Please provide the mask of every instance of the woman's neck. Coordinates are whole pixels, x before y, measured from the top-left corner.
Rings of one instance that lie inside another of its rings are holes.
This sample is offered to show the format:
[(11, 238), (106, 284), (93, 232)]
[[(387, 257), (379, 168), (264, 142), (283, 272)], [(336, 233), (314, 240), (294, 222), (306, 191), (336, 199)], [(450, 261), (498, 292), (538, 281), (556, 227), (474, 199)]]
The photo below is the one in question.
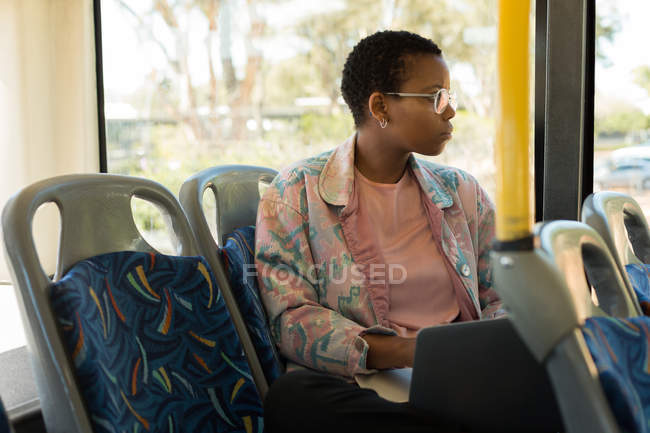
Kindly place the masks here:
[(388, 143), (385, 135), (377, 134), (373, 130), (369, 131), (359, 130), (356, 135), (355, 156), (355, 165), (362, 175), (373, 182), (382, 183), (397, 183), (402, 176), (406, 167), (410, 153), (397, 148), (393, 143)]

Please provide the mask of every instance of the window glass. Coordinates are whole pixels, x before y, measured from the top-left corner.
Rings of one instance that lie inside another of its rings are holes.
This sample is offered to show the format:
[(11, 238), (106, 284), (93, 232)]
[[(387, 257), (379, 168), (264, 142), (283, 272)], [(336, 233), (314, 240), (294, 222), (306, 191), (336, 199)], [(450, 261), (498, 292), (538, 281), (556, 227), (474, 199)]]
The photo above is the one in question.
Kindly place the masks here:
[(605, 190), (619, 191), (631, 195), (638, 201), (646, 216), (650, 219), (650, 52), (638, 45), (650, 36), (647, 19), (650, 14), (650, 2), (634, 0), (598, 0), (597, 5), (597, 25), (595, 87), (595, 138), (594, 191)]
[[(433, 2), (414, 0), (335, 0), (324, 2), (294, 0), (256, 1), (232, 0), (210, 1), (188, 0), (102, 0), (102, 22), (106, 124), (109, 172), (142, 176), (159, 181), (176, 194), (184, 179), (200, 170), (217, 164), (240, 163), (280, 168), (292, 162), (335, 147), (354, 132), (353, 120), (340, 95), (340, 76), (347, 54), (362, 37), (381, 29), (406, 29), (431, 38), (440, 46), (451, 71), (453, 88), (458, 94), (459, 108), (454, 122), (455, 136), (441, 156), (432, 159), (470, 171), (493, 197), (495, 166), (493, 160), (494, 108), (496, 73), (496, 0), (448, 0)], [(152, 231), (161, 228), (162, 222), (146, 221)]]

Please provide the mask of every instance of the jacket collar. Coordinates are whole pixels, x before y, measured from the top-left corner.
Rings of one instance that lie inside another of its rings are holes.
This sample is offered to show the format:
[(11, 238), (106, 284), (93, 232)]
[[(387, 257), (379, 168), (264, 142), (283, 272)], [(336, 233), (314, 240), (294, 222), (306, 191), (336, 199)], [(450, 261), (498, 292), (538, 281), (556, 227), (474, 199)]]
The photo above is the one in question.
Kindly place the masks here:
[[(319, 177), (319, 192), (323, 200), (331, 205), (342, 206), (347, 206), (353, 192), (354, 182), (354, 165), (356, 134), (354, 134), (334, 150), (329, 157)], [(411, 154), (409, 158), (409, 164), (422, 190), (433, 203), (440, 209), (449, 208), (453, 203), (453, 199), (440, 178), (431, 167), (425, 167)]]
[(446, 182), (443, 178), (445, 173), (454, 176), (452, 181), (456, 181), (456, 174), (444, 167), (442, 170), (436, 170), (433, 164), (422, 163), (411, 154), (409, 161), (410, 166), (419, 183), (421, 188), (428, 198), (441, 210), (452, 206), (453, 200)]

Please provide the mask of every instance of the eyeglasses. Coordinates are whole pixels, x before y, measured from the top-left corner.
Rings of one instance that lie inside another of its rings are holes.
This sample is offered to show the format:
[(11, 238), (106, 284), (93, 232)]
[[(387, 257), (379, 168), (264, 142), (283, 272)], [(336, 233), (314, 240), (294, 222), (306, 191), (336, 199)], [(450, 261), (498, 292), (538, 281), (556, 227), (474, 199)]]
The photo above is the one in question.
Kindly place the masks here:
[(447, 108), (449, 105), (455, 111), (457, 107), (456, 93), (450, 93), (446, 88), (442, 88), (436, 92), (431, 94), (423, 93), (410, 93), (388, 92), (383, 92), (387, 95), (390, 95), (402, 97), (422, 97), (426, 98), (433, 103), (436, 114), (442, 114)]

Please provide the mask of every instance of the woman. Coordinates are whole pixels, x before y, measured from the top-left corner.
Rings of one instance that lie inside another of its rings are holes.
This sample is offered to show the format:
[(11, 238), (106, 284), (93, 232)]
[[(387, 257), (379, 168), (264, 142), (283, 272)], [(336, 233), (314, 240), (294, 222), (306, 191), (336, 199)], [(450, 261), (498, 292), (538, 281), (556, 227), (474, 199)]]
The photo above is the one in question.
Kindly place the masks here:
[[(492, 288), (487, 254), (493, 235), (494, 207), (475, 179), (461, 170), (416, 159), (412, 154), (439, 155), (452, 135), (456, 104), (450, 92), (449, 70), (436, 43), (405, 31), (383, 31), (361, 40), (350, 54), (344, 66), (341, 91), (355, 119), (356, 133), (334, 150), (292, 165), (277, 177), (260, 202), (256, 234), (256, 261), (262, 296), (268, 313), (272, 332), (281, 352), (290, 361), (331, 375), (303, 371), (284, 376), (272, 388), (267, 401), (267, 424), (271, 432), (288, 409), (293, 414), (283, 431), (315, 430), (315, 417), (325, 424), (346, 418), (345, 426), (359, 425), (371, 431), (424, 431), (433, 421), (406, 406), (392, 403), (335, 377), (351, 377), (381, 369), (412, 366), (416, 332), (421, 328), (450, 322), (492, 318), (500, 314), (500, 303)], [(295, 413), (288, 405), (302, 407)]]

